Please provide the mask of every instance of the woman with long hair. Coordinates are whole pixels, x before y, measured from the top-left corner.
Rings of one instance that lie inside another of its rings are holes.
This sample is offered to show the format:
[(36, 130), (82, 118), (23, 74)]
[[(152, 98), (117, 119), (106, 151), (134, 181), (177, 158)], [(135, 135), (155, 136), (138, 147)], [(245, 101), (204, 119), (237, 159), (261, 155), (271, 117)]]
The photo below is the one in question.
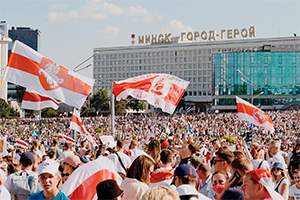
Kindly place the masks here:
[(161, 145), (159, 141), (155, 139), (149, 142), (147, 152), (155, 162), (155, 169), (160, 167), (161, 166), (160, 155), (161, 149)]
[(274, 190), (277, 192), (286, 200), (288, 199), (289, 189), (289, 182), (287, 179), (287, 177), (283, 167), (282, 163), (278, 162), (275, 162), (272, 169), (272, 177), (274, 184)]
[(143, 155), (141, 155), (134, 160), (129, 169), (127, 173), (126, 177), (122, 182), (120, 186), (120, 188), (124, 191), (124, 195), (121, 200), (140, 200), (143, 195), (149, 188), (148, 186), (150, 182), (150, 177), (152, 173), (154, 170), (154, 163), (152, 159), (147, 156)]

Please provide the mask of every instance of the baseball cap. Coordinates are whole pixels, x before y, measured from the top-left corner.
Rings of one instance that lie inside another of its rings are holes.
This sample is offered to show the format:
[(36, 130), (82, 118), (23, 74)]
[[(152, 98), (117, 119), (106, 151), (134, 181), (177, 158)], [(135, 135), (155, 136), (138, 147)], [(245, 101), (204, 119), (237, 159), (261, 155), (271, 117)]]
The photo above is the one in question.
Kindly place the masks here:
[(25, 152), (21, 154), (20, 161), (24, 166), (24, 164), (31, 165), (35, 162), (33, 161), (35, 161), (34, 156), (31, 152)]
[(283, 197), (278, 193), (274, 191), (273, 183), (272, 181), (272, 177), (268, 170), (262, 169), (257, 169), (250, 171), (248, 174), (254, 179), (258, 182), (262, 184), (266, 189), (273, 200), (283, 200)]
[(59, 169), (58, 170), (59, 166), (59, 163), (51, 159), (47, 159), (45, 160), (39, 165), (38, 170), (38, 175), (40, 175), (44, 173), (48, 173), (54, 175)]
[(262, 149), (265, 147), (261, 146), (255, 146), (251, 151), (250, 153), (252, 157), (256, 154)]
[(161, 144), (161, 147), (166, 148), (169, 146), (169, 142), (165, 140), (165, 142), (164, 140)]
[(98, 184), (96, 188), (98, 199), (114, 199), (120, 196), (123, 192), (124, 191), (120, 189), (116, 181), (112, 179), (108, 179), (108, 180), (103, 181)]
[(189, 175), (196, 176), (196, 172), (195, 168), (188, 164), (182, 164), (180, 165), (176, 168), (176, 169), (174, 173), (174, 176), (176, 176), (180, 178), (186, 175)]
[(76, 168), (81, 162), (80, 158), (78, 156), (74, 155), (71, 155), (66, 158), (60, 161), (63, 163), (67, 163), (73, 167)]

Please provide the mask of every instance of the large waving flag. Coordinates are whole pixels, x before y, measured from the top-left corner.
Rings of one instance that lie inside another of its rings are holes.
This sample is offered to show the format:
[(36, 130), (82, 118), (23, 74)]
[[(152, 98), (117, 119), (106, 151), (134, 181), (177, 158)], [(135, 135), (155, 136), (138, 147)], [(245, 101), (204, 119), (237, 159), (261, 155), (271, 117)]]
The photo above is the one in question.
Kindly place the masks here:
[(83, 165), (78, 168), (69, 176), (68, 180), (64, 183), (60, 189), (70, 200), (77, 200), (81, 199), (88, 200), (97, 199), (96, 186), (101, 182), (108, 179), (115, 179), (120, 186), (122, 179), (115, 170), (115, 168), (113, 164), (108, 158), (104, 157), (100, 157), (95, 160)]
[(244, 120), (249, 122), (255, 125), (263, 127), (270, 131), (271, 133), (274, 132), (274, 127), (272, 121), (267, 114), (258, 108), (244, 100), (236, 96), (236, 101), (237, 107), (238, 117), (240, 121)]
[(59, 108), (59, 104), (56, 100), (52, 98), (47, 96), (43, 96), (35, 92), (26, 90), (24, 94), (21, 106), (22, 109), (37, 110), (41, 110), (48, 107), (51, 107), (56, 110)]
[(156, 107), (160, 108), (165, 112), (172, 114), (188, 86), (189, 82), (174, 76), (166, 74), (146, 74), (148, 75), (143, 75), (136, 77), (130, 78), (125, 80), (119, 81), (113, 83), (113, 93), (118, 101), (125, 98), (129, 95), (140, 100), (146, 100), (150, 104)]
[(91, 144), (94, 144), (94, 141), (92, 136), (91, 135), (86, 129), (83, 123), (83, 122), (80, 117), (80, 113), (79, 110), (78, 110), (74, 108), (73, 113), (70, 124), (70, 129), (80, 132), (80, 134), (84, 136)]
[(5, 75), (4, 76), (4, 81), (10, 82), (27, 88), (37, 92), (42, 95), (46, 95), (61, 101), (73, 107), (80, 108), (89, 94), (93, 86), (94, 80), (80, 75), (65, 68), (53, 62), (21, 42), (19, 41), (15, 41), (7, 66)]

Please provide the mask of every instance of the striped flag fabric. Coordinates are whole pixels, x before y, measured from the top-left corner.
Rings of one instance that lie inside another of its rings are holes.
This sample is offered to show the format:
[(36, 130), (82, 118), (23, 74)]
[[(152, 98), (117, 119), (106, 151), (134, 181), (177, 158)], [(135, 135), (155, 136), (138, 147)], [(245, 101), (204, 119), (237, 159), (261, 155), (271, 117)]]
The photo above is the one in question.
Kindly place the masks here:
[(61, 134), (59, 134), (58, 138), (59, 136), (59, 139), (60, 142), (65, 142), (69, 143), (76, 144), (76, 141), (71, 137)]
[(186, 113), (189, 113), (191, 111), (191, 107), (189, 107), (186, 111)]
[(19, 139), (16, 139), (15, 144), (15, 145), (25, 149), (28, 149), (28, 143), (23, 140)]
[(81, 199), (88, 200), (97, 199), (97, 195), (96, 186), (101, 182), (108, 179), (114, 179), (120, 186), (122, 179), (115, 170), (115, 168), (113, 164), (108, 158), (100, 156), (100, 157), (81, 166), (74, 171), (69, 177), (65, 183), (61, 186), (60, 190), (71, 200), (76, 200)]
[(196, 106), (193, 106), (191, 109), (191, 111), (195, 111), (196, 110)]
[(118, 101), (129, 96), (141, 100), (145, 100), (151, 105), (158, 108), (161, 108), (163, 112), (173, 114), (174, 111), (185, 91), (189, 84), (189, 82), (168, 74), (148, 74), (139, 76), (120, 81), (113, 82), (113, 93)]
[(24, 94), (21, 106), (22, 109), (35, 110), (41, 110), (48, 107), (51, 107), (56, 110), (59, 108), (59, 103), (54, 99), (48, 96), (44, 96), (39, 94), (36, 92), (26, 90)]
[(31, 127), (31, 129), (36, 129), (37, 128), (35, 123), (33, 123)]
[(159, 128), (155, 128), (155, 133), (157, 134), (161, 134), (161, 130)]
[(94, 144), (94, 140), (90, 133), (87, 131), (85, 127), (81, 118), (80, 117), (80, 113), (78, 109), (74, 108), (73, 113), (70, 124), (70, 129), (80, 132), (80, 134), (86, 138), (91, 144)]
[(263, 127), (272, 133), (275, 131), (274, 128), (272, 120), (271, 120), (267, 114), (258, 108), (244, 100), (236, 96), (236, 101), (237, 107), (238, 117), (240, 121), (244, 120), (254, 124), (255, 125), (262, 127)]
[(173, 119), (172, 117), (173, 121), (178, 122), (180, 119), (177, 117), (173, 117)]
[(259, 103), (257, 107), (258, 108), (262, 110), (262, 105)]
[(180, 118), (181, 121), (187, 126), (188, 126), (188, 122), (183, 115), (183, 113)]
[(11, 53), (9, 59), (3, 81), (10, 82), (27, 88), (27, 89), (35, 91), (42, 95), (46, 95), (56, 99), (69, 105), (80, 109), (86, 98), (89, 94), (94, 83), (94, 80), (83, 76), (67, 69), (45, 57), (20, 41), (16, 40)]

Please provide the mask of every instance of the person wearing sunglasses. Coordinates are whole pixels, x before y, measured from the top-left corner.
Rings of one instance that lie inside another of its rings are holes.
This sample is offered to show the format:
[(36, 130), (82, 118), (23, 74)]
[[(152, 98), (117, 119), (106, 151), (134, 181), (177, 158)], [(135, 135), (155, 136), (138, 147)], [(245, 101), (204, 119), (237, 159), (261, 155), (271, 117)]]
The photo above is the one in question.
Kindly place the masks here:
[(289, 189), (289, 182), (287, 179), (287, 177), (284, 169), (282, 164), (279, 162), (275, 162), (272, 168), (272, 177), (274, 184), (274, 190), (277, 192), (286, 200), (288, 199)]

